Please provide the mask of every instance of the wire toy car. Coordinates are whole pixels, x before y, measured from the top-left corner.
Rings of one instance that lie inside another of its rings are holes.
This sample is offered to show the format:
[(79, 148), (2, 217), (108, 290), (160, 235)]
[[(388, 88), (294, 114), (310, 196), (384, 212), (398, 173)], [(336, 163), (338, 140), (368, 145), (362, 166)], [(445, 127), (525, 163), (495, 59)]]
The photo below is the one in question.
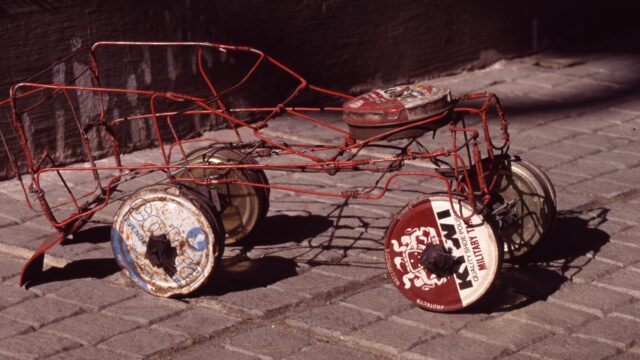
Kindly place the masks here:
[[(356, 97), (309, 84), (303, 77), (263, 52), (247, 47), (195, 42), (97, 42), (90, 48), (82, 48), (28, 80), (10, 87), (10, 96), (0, 104), (8, 119), (10, 132), (0, 133), (5, 151), (30, 207), (34, 198), (57, 234), (45, 240), (24, 266), (20, 280), (21, 286), (42, 271), (45, 253), (84, 226), (94, 214), (117, 202), (121, 202), (112, 223), (111, 240), (116, 260), (132, 281), (146, 292), (159, 296), (188, 295), (213, 276), (226, 244), (245, 239), (267, 215), (271, 190), (297, 192), (309, 195), (374, 201), (382, 198), (403, 176), (441, 183), (441, 192), (425, 194), (408, 203), (391, 221), (384, 238), (384, 257), (389, 277), (400, 292), (417, 305), (427, 310), (445, 312), (466, 308), (486, 294), (500, 270), (503, 258), (513, 259), (524, 255), (544, 238), (556, 219), (555, 190), (545, 173), (530, 162), (509, 154), (508, 122), (495, 94), (477, 93), (454, 96), (448, 88), (419, 83), (375, 90)], [(104, 60), (104, 53), (148, 57), (149, 48), (190, 54), (192, 75), (206, 91), (155, 90), (127, 82), (126, 86), (106, 86), (103, 72), (121, 69), (115, 59)], [(361, 187), (331, 190), (270, 183), (265, 172), (309, 172), (328, 177), (341, 173), (356, 172), (370, 173), (371, 183)], [(51, 144), (40, 145), (34, 133), (39, 129), (34, 119), (52, 117), (65, 118), (67, 142), (72, 144), (71, 152), (89, 164), (61, 166)], [(306, 121), (338, 140), (314, 143), (284, 141), (267, 134), (268, 125), (283, 118), (291, 122)], [(277, 95), (261, 93), (258, 105), (248, 105), (245, 92), (250, 83), (263, 83), (265, 66), (279, 74), (272, 87), (288, 84), (282, 98), (263, 105), (264, 99)], [(139, 162), (121, 154), (130, 150), (137, 130), (153, 138), (161, 159), (158, 163)], [(235, 138), (190, 137), (188, 127), (196, 122), (212, 127), (225, 123)], [(211, 59), (220, 59), (234, 69), (235, 81), (214, 80)], [(37, 80), (73, 61), (73, 79), (55, 82)], [(424, 137), (444, 133), (448, 144), (430, 151), (423, 145)], [(156, 183), (125, 191), (139, 178), (151, 175), (158, 177)], [(343, 123), (327, 120), (326, 113), (342, 118)], [(319, 102), (336, 106), (308, 106), (309, 101)], [(91, 187), (73, 185), (81, 178)], [(498, 142), (491, 136), (492, 131), (498, 131)]]

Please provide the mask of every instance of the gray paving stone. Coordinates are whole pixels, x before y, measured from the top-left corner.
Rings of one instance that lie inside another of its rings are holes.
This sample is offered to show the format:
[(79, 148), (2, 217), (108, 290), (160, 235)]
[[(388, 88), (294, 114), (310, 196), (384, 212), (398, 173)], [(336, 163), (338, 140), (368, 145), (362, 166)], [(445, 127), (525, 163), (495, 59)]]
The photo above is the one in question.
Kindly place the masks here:
[(211, 309), (200, 307), (195, 307), (167, 320), (158, 323), (153, 326), (156, 327), (185, 334), (196, 340), (209, 337), (214, 334), (230, 327), (240, 322), (240, 319), (224, 315)]
[[(17, 188), (9, 192), (17, 195), (17, 197), (10, 196), (10, 195), (2, 190), (0, 190), (0, 214), (9, 219), (17, 223), (21, 223), (38, 215), (36, 212), (28, 208), (27, 204), (24, 200), (21, 189), (18, 194), (16, 192)], [(37, 209), (39, 209), (38, 205), (35, 201), (32, 205)], [(4, 182), (2, 184), (4, 188), (8, 182)]]
[(570, 191), (587, 195), (589, 199), (594, 200), (598, 198), (610, 199), (635, 189), (633, 185), (612, 181), (609, 179), (603, 179), (597, 178), (595, 179), (590, 179), (570, 185), (569, 187)]
[(630, 351), (616, 355), (616, 356), (610, 358), (608, 359), (615, 360), (637, 360), (640, 356), (640, 347), (636, 347), (638, 351)]
[(71, 340), (50, 334), (39, 332), (33, 332), (5, 339), (0, 341), (0, 355), (5, 355), (23, 359), (31, 359), (42, 358), (56, 353), (74, 348), (79, 346), (79, 344)]
[(566, 269), (562, 274), (572, 281), (578, 283), (588, 283), (614, 272), (621, 268), (617, 265), (607, 262), (601, 261), (588, 256), (581, 256), (566, 264)]
[(545, 171), (570, 161), (569, 157), (560, 155), (551, 151), (547, 151), (545, 148), (545, 152), (538, 149), (533, 150), (524, 152), (525, 153), (519, 154), (525, 158), (531, 161), (542, 168), (544, 172)]
[(621, 269), (595, 281), (595, 285), (602, 286), (617, 291), (631, 295), (637, 298), (640, 298), (640, 277), (638, 277), (638, 273), (629, 269)]
[(118, 335), (99, 344), (97, 347), (126, 355), (136, 355), (142, 357), (146, 357), (157, 353), (161, 351), (168, 351), (179, 346), (187, 344), (189, 340), (187, 336), (179, 334), (163, 332), (159, 330), (148, 328), (143, 328)]
[(559, 334), (541, 341), (522, 351), (524, 354), (531, 354), (540, 357), (552, 359), (574, 359), (578, 360), (585, 359), (603, 359), (615, 354), (618, 350), (613, 346), (605, 344), (588, 339), (567, 335)]
[(585, 311), (593, 314), (597, 316), (603, 316), (612, 310), (625, 304), (632, 302), (634, 298), (632, 296), (599, 287), (589, 284), (584, 284), (564, 283), (560, 290), (556, 292), (549, 297), (548, 301), (573, 308), (577, 310)]
[(411, 309), (390, 317), (390, 320), (408, 325), (414, 327), (425, 329), (443, 334), (449, 334), (455, 332), (464, 327), (472, 323), (479, 322), (489, 317), (485, 314), (453, 313), (441, 313), (429, 312), (415, 307)]
[(230, 308), (255, 316), (262, 316), (271, 314), (303, 301), (305, 297), (295, 294), (286, 292), (272, 288), (257, 288), (248, 290), (231, 292), (216, 298), (215, 301), (221, 303)]
[[(627, 144), (630, 140), (616, 135), (612, 135), (608, 133), (602, 133), (601, 131), (596, 133), (591, 133), (579, 135), (565, 140), (566, 144), (573, 144), (586, 147), (596, 148), (602, 151), (613, 150), (614, 148), (621, 147)], [(611, 126), (607, 128), (611, 128)]]
[(338, 278), (311, 271), (304, 273), (304, 274), (282, 280), (270, 286), (271, 287), (280, 290), (304, 296), (310, 298), (314, 297), (327, 296), (343, 291), (348, 288), (352, 281), (342, 278)]
[(462, 336), (458, 334), (440, 337), (418, 345), (403, 354), (407, 357), (413, 358), (436, 359), (454, 359), (458, 360), (473, 359), (489, 359), (497, 357), (508, 352), (507, 348), (497, 345), (488, 343)]
[(593, 202), (594, 198), (590, 195), (581, 194), (576, 192), (564, 191), (566, 189), (557, 189), (557, 206), (559, 211), (568, 210), (572, 210)]
[(356, 280), (362, 282), (366, 282), (384, 275), (387, 272), (382, 263), (365, 258), (353, 256), (344, 258), (340, 263), (336, 264), (321, 265), (313, 268), (312, 271), (328, 275), (341, 277), (350, 280)]
[(631, 246), (619, 243), (609, 242), (602, 247), (594, 256), (597, 259), (614, 263), (620, 266), (625, 266), (636, 263), (640, 261), (640, 247)]
[(378, 359), (382, 358), (379, 356), (363, 352), (343, 346), (338, 346), (326, 343), (321, 343), (307, 348), (297, 353), (285, 358), (287, 360), (324, 360), (328, 358), (335, 360), (369, 360)]
[(512, 311), (506, 315), (510, 318), (532, 324), (544, 327), (555, 332), (565, 332), (572, 328), (574, 328), (596, 318), (594, 315), (582, 311), (576, 310), (560, 305), (539, 301), (524, 308)]
[(188, 348), (175, 354), (171, 354), (171, 359), (180, 360), (226, 360), (230, 359), (239, 360), (255, 360), (260, 359), (260, 357), (254, 356), (224, 348), (212, 342), (209, 342), (194, 346)]
[(88, 346), (84, 346), (71, 350), (62, 352), (55, 355), (46, 359), (49, 360), (102, 360), (125, 359), (133, 359), (135, 358), (121, 353), (120, 354), (116, 353), (106, 350)]
[(612, 315), (634, 320), (640, 322), (640, 302), (635, 302), (635, 303), (620, 307), (616, 309), (612, 312)]
[(97, 311), (112, 304), (134, 297), (137, 292), (133, 289), (112, 285), (103, 280), (90, 279), (77, 282), (52, 292), (50, 296), (79, 305), (84, 309), (92, 311)]
[(570, 175), (571, 174), (579, 175), (584, 178), (588, 178), (592, 180), (591, 178), (598, 175), (618, 170), (620, 168), (614, 163), (604, 162), (597, 160), (592, 160), (583, 158), (576, 161), (560, 166), (553, 170), (560, 172), (564, 172)]
[(16, 286), (11, 284), (0, 284), (0, 309), (4, 309), (10, 306), (24, 301), (32, 298), (36, 297), (36, 294), (32, 292)]
[(375, 315), (385, 318), (389, 316), (414, 307), (416, 306), (405, 298), (399, 291), (383, 286), (380, 286), (360, 292), (341, 301), (345, 305), (364, 311), (369, 312)]
[(65, 319), (42, 328), (42, 331), (49, 332), (59, 336), (66, 337), (86, 345), (94, 345), (104, 340), (124, 332), (132, 330), (140, 325), (139, 323), (106, 315), (98, 313), (85, 313)]
[(308, 310), (304, 312), (294, 315), (285, 321), (292, 326), (310, 330), (321, 335), (339, 337), (365, 326), (379, 319), (376, 315), (339, 304), (331, 304)]
[(626, 348), (634, 343), (640, 336), (640, 325), (637, 321), (613, 316), (607, 316), (607, 317), (591, 322), (576, 330), (574, 334), (578, 336), (583, 337), (601, 342), (621, 348)]
[(639, 205), (629, 202), (616, 202), (615, 206), (611, 206), (606, 216), (610, 219), (616, 220), (627, 223), (631, 225), (636, 225), (640, 224), (640, 219), (636, 214)]
[(514, 351), (519, 350), (552, 334), (550, 330), (537, 326), (502, 316), (468, 326), (460, 331), (460, 334), (469, 337), (486, 342), (496, 344)]
[(397, 355), (407, 350), (414, 345), (438, 335), (437, 333), (427, 330), (388, 320), (381, 320), (345, 336), (345, 338), (358, 344), (364, 347), (392, 354)]
[(582, 160), (594, 162), (598, 164), (606, 163), (607, 164), (611, 164), (616, 166), (620, 169), (627, 169), (632, 168), (640, 164), (640, 154), (631, 155), (630, 153), (626, 152), (621, 152), (617, 150), (621, 148), (617, 148), (612, 151), (601, 152), (585, 156)]
[(13, 336), (29, 332), (33, 330), (31, 326), (6, 318), (0, 317), (0, 339), (4, 339)]
[(81, 312), (81, 310), (78, 306), (52, 298), (44, 297), (40, 297), (34, 299), (25, 301), (1, 311), (0, 316), (7, 317), (30, 325), (37, 328), (53, 322), (62, 319), (72, 316)]
[(176, 315), (185, 309), (186, 305), (178, 301), (145, 295), (143, 295), (118, 303), (104, 309), (103, 312), (110, 315), (139, 322), (145, 324), (151, 324), (168, 318)]
[(640, 178), (640, 167), (633, 167), (635, 168), (625, 169), (603, 175), (602, 178), (609, 180), (613, 182), (616, 182), (633, 186), (637, 186), (638, 182), (637, 179)]
[[(545, 146), (537, 150), (545, 153), (549, 156), (559, 156), (574, 160), (584, 156), (599, 152), (598, 148), (595, 148), (590, 146), (586, 146), (582, 144), (572, 144), (565, 142), (559, 142), (554, 144)], [(539, 162), (541, 166), (547, 165), (543, 162)]]
[(231, 338), (225, 346), (229, 349), (239, 351), (250, 355), (263, 356), (278, 359), (295, 353), (304, 348), (314, 345), (315, 341), (306, 336), (303, 336), (290, 331), (286, 331), (281, 328), (274, 325), (269, 325), (253, 329), (247, 332)]

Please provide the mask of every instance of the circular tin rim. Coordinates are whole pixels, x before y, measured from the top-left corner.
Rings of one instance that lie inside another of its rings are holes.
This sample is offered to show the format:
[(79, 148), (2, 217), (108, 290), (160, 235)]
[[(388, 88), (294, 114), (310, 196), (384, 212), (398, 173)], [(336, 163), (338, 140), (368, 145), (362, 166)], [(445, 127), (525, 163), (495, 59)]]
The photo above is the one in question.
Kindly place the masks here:
[[(474, 226), (466, 225), (455, 216), (448, 197), (440, 195), (426, 195), (406, 205), (394, 218), (389, 226), (385, 235), (384, 254), (387, 271), (396, 288), (407, 298), (423, 309), (438, 312), (452, 312), (468, 307), (480, 300), (491, 288), (501, 267), (502, 261), (502, 246), (491, 225), (479, 214), (473, 215), (470, 223)], [(417, 256), (421, 256), (425, 244), (437, 242), (451, 251), (456, 258), (462, 257), (464, 266), (460, 266), (454, 273), (444, 277), (438, 277), (430, 273), (415, 261)], [(453, 203), (457, 212), (467, 216), (472, 213), (471, 207), (460, 199), (453, 198)], [(410, 225), (404, 232), (398, 226), (404, 227)], [(405, 234), (399, 239), (393, 239), (400, 234)]]
[[(136, 285), (145, 291), (153, 295), (167, 297), (175, 295), (191, 293), (205, 283), (222, 256), (223, 248), (222, 236), (219, 228), (220, 224), (214, 214), (197, 194), (181, 188), (176, 185), (163, 184), (149, 186), (141, 189), (133, 194), (122, 203), (115, 216), (111, 232), (111, 241), (115, 257), (118, 263)], [(177, 277), (167, 274), (166, 269), (155, 266), (146, 258), (146, 246), (150, 235), (143, 229), (138, 228), (130, 219), (134, 210), (156, 202), (174, 204), (193, 216), (190, 223), (198, 224), (187, 231), (171, 221), (170, 213), (164, 217), (153, 208), (145, 208), (144, 215), (138, 212), (136, 217), (145, 217), (142, 222), (153, 217), (160, 219), (164, 228), (179, 229), (179, 241), (177, 235), (171, 243), (177, 242), (175, 258), (194, 260), (188, 251), (182, 251), (187, 247), (187, 243), (196, 250), (192, 253), (201, 253), (201, 259), (183, 266), (181, 269), (191, 268), (195, 267), (197, 274), (190, 273), (187, 279), (182, 281), (176, 281)], [(201, 250), (202, 242), (192, 245), (188, 238), (192, 232), (205, 236), (206, 242)], [(135, 239), (123, 238), (125, 225), (131, 230)], [(138, 242), (138, 248), (134, 250), (134, 242)], [(154, 279), (153, 273), (157, 273), (158, 278)]]

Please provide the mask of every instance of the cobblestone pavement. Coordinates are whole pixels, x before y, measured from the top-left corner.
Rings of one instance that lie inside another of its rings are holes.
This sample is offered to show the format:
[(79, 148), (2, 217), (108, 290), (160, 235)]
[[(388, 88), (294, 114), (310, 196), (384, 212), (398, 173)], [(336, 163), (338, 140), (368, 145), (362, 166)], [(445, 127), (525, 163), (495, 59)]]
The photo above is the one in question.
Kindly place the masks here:
[[(41, 282), (26, 290), (17, 286), (17, 275), (23, 261), (50, 231), (46, 222), (28, 211), (20, 201), (14, 180), (0, 184), (0, 358), (96, 359), (135, 358), (218, 359), (364, 359), (391, 358), (424, 359), (548, 359), (631, 359), (640, 357), (640, 223), (637, 217), (640, 204), (640, 56), (630, 37), (619, 46), (610, 43), (562, 52), (549, 52), (535, 57), (500, 62), (488, 69), (436, 79), (431, 82), (451, 87), (457, 94), (480, 89), (496, 92), (506, 107), (512, 136), (512, 153), (522, 155), (547, 171), (558, 192), (559, 219), (541, 256), (520, 266), (506, 264), (486, 303), (459, 314), (438, 314), (420, 310), (407, 301), (388, 281), (382, 258), (383, 236), (391, 217), (407, 202), (432, 189), (428, 183), (408, 182), (375, 204), (272, 192), (270, 212), (252, 247), (228, 247), (222, 269), (195, 295), (179, 300), (150, 297), (131, 286), (119, 270), (109, 247), (109, 225), (116, 207), (109, 207), (95, 218), (99, 220), (47, 255), (47, 269)], [(364, 175), (341, 177), (269, 174), (271, 183), (358, 185)], [(284, 121), (269, 127), (270, 134), (302, 140), (325, 136), (307, 123)], [(128, 156), (147, 159), (152, 151), (143, 151)]]

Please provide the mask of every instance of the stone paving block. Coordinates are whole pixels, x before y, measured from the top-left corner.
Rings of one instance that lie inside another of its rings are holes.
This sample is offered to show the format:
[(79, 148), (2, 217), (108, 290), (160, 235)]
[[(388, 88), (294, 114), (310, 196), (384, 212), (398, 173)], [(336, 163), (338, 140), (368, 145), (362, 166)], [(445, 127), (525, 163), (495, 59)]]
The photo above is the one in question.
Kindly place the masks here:
[(0, 317), (0, 339), (2, 339), (32, 331), (33, 329), (32, 327), (26, 324), (21, 323), (11, 319)]
[(226, 360), (230, 359), (237, 360), (254, 360), (261, 359), (260, 357), (239, 352), (224, 348), (212, 342), (208, 342), (206, 343), (190, 347), (184, 350), (174, 354), (171, 354), (171, 359), (180, 360)]
[(588, 199), (594, 200), (598, 198), (603, 199), (610, 199), (628, 192), (634, 189), (634, 186), (613, 181), (606, 179), (597, 178), (595, 179), (589, 179), (569, 186), (569, 190), (576, 193), (588, 195)]
[(588, 339), (563, 334), (559, 334), (534, 344), (521, 352), (525, 354), (530, 354), (538, 357), (554, 359), (580, 360), (585, 359), (603, 359), (615, 354), (618, 350), (613, 346), (605, 344)]
[(342, 291), (349, 287), (352, 281), (346, 279), (334, 277), (311, 271), (310, 271), (300, 275), (279, 281), (269, 287), (303, 296), (308, 298), (327, 297)]
[(507, 353), (509, 350), (504, 347), (469, 338), (458, 334), (447, 336), (443, 336), (418, 345), (412, 348), (403, 354), (406, 357), (414, 359), (454, 359), (458, 360), (473, 359), (491, 359)]
[(640, 175), (640, 167), (633, 167), (635, 168), (625, 169), (603, 175), (602, 178), (614, 182), (616, 182), (633, 186), (637, 186)]
[(284, 359), (287, 360), (326, 360), (328, 357), (333, 360), (366, 360), (381, 359), (381, 356), (370, 354), (346, 347), (342, 346), (338, 346), (326, 343), (321, 343), (307, 348)]
[(638, 272), (625, 268), (612, 273), (594, 282), (596, 285), (608, 288), (612, 290), (628, 294), (637, 298), (640, 298), (640, 277), (638, 276)]
[(4, 309), (10, 306), (24, 301), (32, 298), (36, 297), (36, 294), (23, 288), (17, 286), (12, 284), (0, 284), (0, 309)]
[(607, 317), (591, 322), (573, 332), (577, 336), (595, 340), (601, 342), (621, 348), (626, 348), (634, 343), (640, 336), (640, 325), (637, 321), (613, 316), (607, 316)]
[(187, 336), (174, 333), (167, 333), (156, 329), (148, 328), (143, 328), (118, 335), (99, 344), (97, 347), (126, 355), (135, 355), (141, 357), (147, 357), (162, 351), (168, 351), (179, 346), (188, 344), (189, 340)]
[(615, 360), (637, 360), (640, 356), (640, 346), (636, 347), (638, 351), (633, 351), (633, 349), (630, 351), (616, 355), (608, 359)]
[(417, 328), (404, 324), (388, 320), (381, 320), (345, 336), (345, 338), (367, 348), (381, 351), (392, 354), (397, 355), (407, 350), (417, 343), (424, 341), (438, 335), (437, 333), (421, 328)]
[(564, 171), (564, 166), (559, 166), (559, 167), (546, 171), (546, 174), (550, 179), (556, 190), (559, 190), (566, 187), (570, 188), (570, 185), (584, 181), (590, 178), (588, 176), (584, 176), (578, 173), (570, 173)]
[(34, 327), (38, 328), (50, 323), (72, 316), (81, 312), (80, 307), (69, 303), (52, 298), (44, 297), (40, 297), (34, 299), (25, 301), (1, 311), (0, 316), (7, 317), (30, 325)]
[(119, 286), (114, 286), (103, 280), (91, 279), (76, 282), (70, 285), (57, 290), (51, 293), (50, 296), (79, 305), (86, 310), (97, 311), (108, 306), (136, 296), (136, 291), (132, 289)]
[(591, 313), (597, 316), (603, 316), (616, 308), (629, 303), (635, 299), (632, 296), (599, 287), (594, 285), (588, 284), (564, 283), (560, 289), (549, 297), (548, 301), (583, 311)]
[[(5, 218), (7, 218), (17, 223), (21, 223), (38, 216), (38, 215), (35, 211), (30, 209), (25, 201), (20, 189), (18, 194), (16, 192), (17, 188), (7, 193), (0, 189), (0, 213)], [(39, 209), (38, 205), (35, 202), (31, 204), (35, 207), (33, 208)], [(4, 189), (9, 182), (3, 182), (2, 186)], [(9, 194), (17, 195), (17, 198)]]
[(567, 269), (562, 274), (572, 281), (578, 283), (588, 283), (616, 271), (621, 268), (617, 265), (608, 262), (600, 261), (589, 256), (581, 256), (566, 264)]
[(631, 225), (636, 225), (640, 224), (640, 219), (637, 214), (638, 205), (634, 203), (628, 202), (616, 202), (615, 206), (611, 206), (607, 214), (607, 218), (620, 221), (625, 222)]
[[(583, 145), (585, 144), (571, 144), (567, 142), (563, 141), (550, 145), (545, 146), (537, 150), (538, 151), (545, 153), (549, 156), (558, 156), (567, 158), (573, 160), (583, 157), (587, 155), (599, 152), (599, 149), (594, 147)], [(543, 161), (539, 164), (542, 166), (546, 165)]]
[(443, 334), (447, 334), (455, 332), (464, 327), (472, 323), (479, 322), (489, 317), (485, 314), (457, 313), (439, 313), (426, 311), (417, 307), (413, 307), (412, 309), (405, 311), (393, 316), (391, 316), (389, 320), (405, 324), (413, 327), (425, 329)]
[(596, 176), (620, 169), (616, 164), (608, 162), (604, 162), (597, 160), (591, 160), (583, 158), (576, 161), (566, 164), (554, 169), (554, 171), (567, 173), (568, 175), (572, 174), (575, 176), (579, 176), (585, 179), (591, 179)]
[(22, 359), (31, 359), (42, 358), (53, 354), (80, 346), (79, 344), (71, 340), (51, 334), (39, 332), (33, 332), (5, 339), (0, 341), (0, 356), (2, 354)]
[(251, 355), (262, 356), (279, 359), (297, 352), (304, 348), (314, 345), (316, 342), (308, 337), (290, 331), (286, 331), (281, 328), (274, 325), (269, 325), (256, 328), (234, 337), (229, 340), (225, 346), (226, 348)]
[(613, 316), (617, 316), (635, 320), (640, 322), (640, 302), (635, 302), (635, 303), (620, 307), (614, 310), (612, 313)]
[(620, 266), (625, 266), (636, 263), (640, 261), (640, 247), (636, 247), (620, 243), (609, 242), (602, 247), (594, 256), (597, 259), (610, 262)]
[(583, 206), (592, 203), (594, 200), (591, 195), (582, 194), (575, 192), (569, 191), (565, 191), (565, 189), (557, 189), (557, 207), (559, 211), (568, 210), (572, 210)]
[(314, 267), (312, 271), (333, 276), (336, 276), (350, 280), (356, 280), (361, 282), (365, 282), (386, 275), (386, 269), (384, 268), (384, 264), (364, 258), (353, 256), (342, 259), (341, 263), (325, 265)]
[(85, 313), (65, 319), (42, 328), (42, 331), (52, 333), (58, 336), (62, 336), (87, 345), (94, 345), (104, 340), (124, 332), (132, 330), (140, 325), (139, 323), (98, 313)]
[(590, 161), (594, 162), (598, 164), (611, 164), (615, 166), (619, 169), (627, 169), (632, 168), (640, 164), (640, 154), (635, 154), (635, 156), (628, 153), (617, 151), (621, 148), (617, 148), (612, 151), (607, 151), (596, 153), (584, 157), (580, 160)]
[(0, 229), (1, 229), (7, 226), (13, 225), (17, 225), (18, 223), (15, 219), (11, 219), (1, 214), (0, 215)]
[[(570, 158), (568, 156), (564, 156), (548, 151), (543, 152), (541, 149), (536, 149), (532, 150), (519, 154), (526, 159), (531, 161), (540, 167), (545, 171), (570, 161)], [(547, 147), (543, 147), (544, 150)]]
[(84, 346), (71, 350), (62, 352), (55, 355), (46, 359), (49, 360), (106, 360), (121, 359), (125, 360), (130, 359), (136, 359), (133, 357), (120, 353), (115, 353), (110, 351), (89, 346)]
[(145, 324), (151, 324), (168, 318), (178, 314), (186, 308), (186, 305), (178, 301), (169, 299), (165, 299), (148, 295), (142, 295), (113, 305), (104, 309), (103, 312), (110, 315), (139, 322)]
[(576, 310), (560, 305), (540, 301), (523, 308), (509, 312), (506, 316), (509, 318), (527, 323), (544, 327), (554, 332), (566, 332), (596, 318), (594, 315), (582, 311)]
[(196, 340), (209, 337), (214, 334), (230, 327), (241, 321), (240, 319), (225, 315), (210, 309), (198, 306), (182, 313), (177, 316), (155, 324), (154, 327), (185, 334)]
[(260, 287), (248, 290), (230, 292), (215, 298), (216, 302), (221, 303), (230, 308), (248, 314), (256, 316), (263, 316), (273, 314), (286, 308), (294, 305), (304, 300), (303, 296), (296, 294), (285, 292), (277, 289)]
[(310, 330), (321, 335), (339, 337), (353, 331), (361, 328), (379, 319), (376, 315), (339, 304), (329, 304), (294, 315), (288, 318), (286, 322), (292, 326)]
[(377, 287), (362, 291), (341, 301), (344, 305), (368, 312), (384, 318), (415, 307), (415, 305), (404, 297), (401, 293), (394, 288), (390, 288), (385, 286), (377, 286)]
[(580, 146), (595, 148), (599, 149), (601, 151), (605, 151), (612, 150), (618, 147), (626, 145), (630, 140), (619, 136), (612, 135), (604, 133), (599, 132), (597, 133), (591, 133), (579, 135), (565, 140), (566, 144), (574, 144)]
[(513, 351), (519, 350), (552, 334), (551, 330), (502, 316), (500, 317), (491, 319), (479, 323), (473, 324), (461, 330), (459, 334), (486, 342), (502, 346)]
[(527, 84), (531, 84), (547, 88), (553, 88), (573, 82), (575, 79), (571, 77), (559, 75), (552, 73), (539, 73), (516, 80), (519, 82)]

